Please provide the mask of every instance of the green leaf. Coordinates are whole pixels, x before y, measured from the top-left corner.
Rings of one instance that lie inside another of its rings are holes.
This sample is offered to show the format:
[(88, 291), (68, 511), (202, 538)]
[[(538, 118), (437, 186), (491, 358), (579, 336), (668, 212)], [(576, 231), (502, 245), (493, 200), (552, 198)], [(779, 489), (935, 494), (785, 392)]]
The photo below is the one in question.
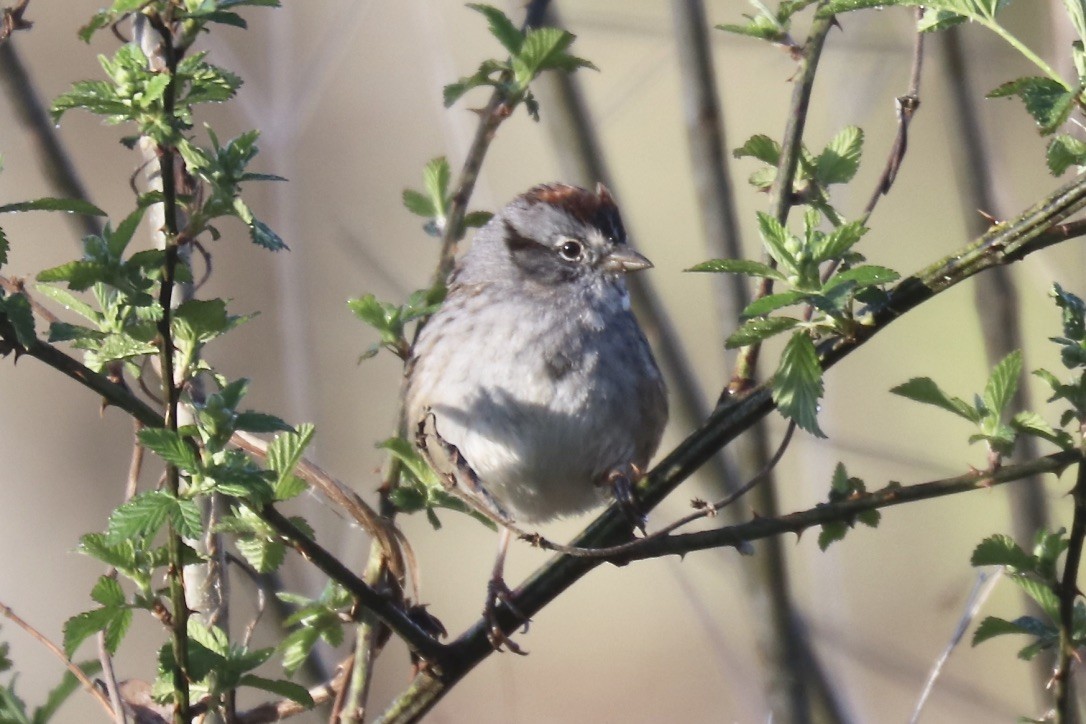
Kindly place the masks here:
[(1024, 616), (1012, 621), (990, 616), (982, 620), (975, 631), (972, 641), (973, 646), (1000, 635), (1013, 634), (1024, 634), (1042, 637), (1055, 635), (1055, 630), (1047, 626), (1036, 618)]
[(285, 546), (281, 542), (267, 538), (253, 536), (255, 537), (238, 537), (235, 541), (235, 545), (246, 560), (258, 573), (270, 573), (278, 569), (285, 557)]
[(106, 541), (112, 544), (129, 537), (153, 537), (168, 521), (173, 524), (178, 533), (187, 537), (197, 537), (201, 531), (201, 521), (199, 509), (193, 501), (177, 499), (165, 490), (155, 490), (140, 493), (116, 509), (109, 518)]
[(128, 629), (132, 619), (132, 610), (124, 606), (109, 606), (78, 614), (68, 619), (64, 624), (63, 643), (66, 654), (70, 659), (85, 640), (101, 631), (105, 631), (105, 642), (107, 650), (111, 653), (115, 652)]
[(487, 18), (490, 33), (499, 41), (509, 54), (514, 56), (520, 53), (524, 38), (521, 32), (502, 11), (489, 5), (470, 3), (466, 6), (481, 13)]
[(280, 501), (294, 497), (307, 489), (307, 484), (292, 473), (302, 457), (307, 446), (312, 440), (316, 429), (312, 424), (306, 423), (297, 426), (296, 432), (288, 432), (279, 435), (268, 445), (267, 462), (268, 466), (277, 473), (278, 477), (274, 485), (276, 501)]
[(817, 158), (815, 164), (815, 179), (823, 185), (846, 183), (853, 178), (858, 168), (861, 156), (864, 137), (863, 130), (855, 126), (848, 126), (836, 135)]
[(1016, 544), (1011, 537), (1003, 534), (995, 534), (983, 540), (974, 550), (971, 557), (970, 564), (975, 567), (991, 565), (1006, 566), (1016, 571), (1025, 572), (1032, 572), (1035, 568), (1035, 563), (1033, 557)]
[(429, 215), (443, 219), (447, 214), (449, 193), (448, 189), (451, 177), (450, 167), (445, 157), (439, 157), (429, 161), (425, 168), (423, 176), (424, 188), (435, 212)]
[(192, 343), (204, 343), (229, 330), (239, 322), (239, 318), (229, 316), (226, 311), (226, 302), (221, 299), (213, 299), (205, 300), (193, 299), (180, 304), (174, 311), (174, 332), (179, 340)]
[(254, 218), (250, 225), (250, 237), (253, 243), (264, 248), (272, 251), (289, 250), (289, 248), (277, 234), (268, 226), (263, 222)]
[(1066, 431), (1053, 429), (1039, 414), (1029, 411), (1023, 411), (1016, 414), (1012, 420), (1011, 425), (1015, 430), (1036, 436), (1055, 444), (1064, 450), (1071, 450), (1074, 446), (1074, 440)]
[(0, 213), (8, 213), (29, 211), (33, 210), (60, 211), (95, 216), (106, 216), (106, 212), (84, 200), (46, 197), (30, 201), (0, 205)]
[(0, 313), (5, 316), (15, 333), (16, 341), (25, 348), (31, 348), (36, 343), (35, 322), (32, 308), (28, 299), (24, 294), (18, 293), (5, 297), (0, 297)]
[(714, 259), (693, 266), (686, 270), (693, 272), (707, 272), (740, 274), (757, 277), (763, 277), (781, 281), (786, 280), (785, 276), (775, 269), (763, 263), (751, 260), (737, 259)]
[(1004, 357), (994, 368), (986, 384), (983, 395), (984, 401), (990, 412), (997, 418), (1006, 410), (1017, 390), (1023, 363), (1021, 351), (1017, 350)]
[(742, 312), (740, 318), (744, 320), (765, 315), (782, 308), (796, 304), (810, 297), (806, 292), (794, 290), (770, 295), (753, 300)]
[(746, 322), (726, 340), (726, 349), (732, 349), (756, 343), (801, 324), (799, 320), (788, 317), (771, 317), (769, 318), (755, 318)]
[(740, 147), (734, 150), (732, 155), (736, 158), (751, 157), (775, 167), (779, 164), (781, 147), (779, 143), (769, 136), (762, 134), (752, 136)]
[(778, 408), (784, 416), (794, 421), (800, 427), (818, 437), (826, 437), (818, 426), (817, 417), (820, 399), (823, 393), (822, 371), (813, 340), (806, 332), (796, 331), (783, 351), (777, 371), (772, 380), (772, 397)]
[(273, 680), (250, 674), (241, 677), (240, 684), (260, 689), (296, 702), (309, 709), (315, 705), (311, 696), (306, 688), (298, 684), (283, 680)]
[(861, 221), (854, 221), (839, 226), (820, 240), (811, 251), (812, 255), (817, 262), (841, 259), (864, 235), (868, 230)]
[(1064, 4), (1069, 18), (1075, 30), (1079, 36), (1080, 41), (1086, 42), (1086, 0), (1064, 0)]
[(981, 415), (975, 408), (959, 398), (950, 396), (943, 392), (934, 381), (926, 377), (912, 379), (891, 389), (891, 393), (896, 394), (921, 403), (933, 405), (958, 415), (974, 423), (980, 423)]
[(1046, 150), (1046, 156), (1048, 167), (1054, 176), (1062, 175), (1069, 167), (1074, 166), (1079, 167), (1086, 166), (1086, 143), (1069, 135), (1061, 134), (1054, 137), (1049, 143)]
[(88, 320), (97, 324), (101, 322), (101, 315), (90, 306), (67, 291), (58, 287), (44, 284), (36, 284), (35, 288), (37, 292), (46, 296), (66, 308), (79, 314)]
[(895, 271), (885, 267), (873, 265), (862, 265), (837, 273), (826, 282), (823, 290), (829, 290), (843, 283), (852, 283), (861, 288), (886, 284), (896, 281), (901, 276)]
[(530, 82), (540, 73), (545, 70), (555, 69), (570, 72), (582, 67), (597, 69), (592, 63), (584, 59), (571, 55), (566, 51), (576, 38), (573, 34), (558, 28), (544, 27), (530, 30), (525, 37), (519, 53), (513, 56), (510, 62), (516, 86), (523, 91), (527, 89)]
[(422, 483), (426, 488), (439, 488), (443, 489), (443, 485), (438, 477), (411, 443), (401, 437), (393, 437), (383, 441), (377, 445), (378, 448), (387, 450), (406, 467), (414, 479)]
[(235, 421), (235, 430), (258, 433), (290, 432), (294, 429), (279, 417), (269, 414), (252, 411), (245, 411), (237, 414)]
[(10, 248), (10, 244), (2, 228), (0, 228), (0, 267), (8, 262), (8, 256)]
[(1059, 598), (1049, 583), (1029, 577), (1021, 576), (1013, 576), (1012, 580), (1016, 585), (1039, 605), (1042, 611), (1053, 621), (1059, 620)]
[(768, 252), (783, 270), (786, 275), (795, 274), (799, 269), (799, 263), (789, 249), (794, 243), (792, 236), (777, 219), (763, 212), (758, 212), (759, 231)]
[(402, 194), (403, 205), (413, 214), (426, 218), (431, 218), (438, 215), (437, 209), (435, 208), (431, 199), (427, 196), (417, 191), (405, 189)]
[(154, 452), (166, 462), (174, 465), (183, 470), (190, 472), (198, 470), (200, 466), (199, 460), (195, 451), (181, 434), (176, 431), (164, 428), (144, 428), (139, 431), (138, 436), (141, 444)]
[(989, 98), (1018, 96), (1023, 102), (1027, 111), (1034, 119), (1043, 135), (1050, 134), (1066, 121), (1074, 105), (1076, 94), (1055, 80), (1047, 77), (1026, 77), (1005, 83), (988, 93)]
[(825, 552), (831, 544), (844, 539), (849, 529), (847, 523), (840, 521), (833, 521), (822, 524), (817, 543), (821, 552)]

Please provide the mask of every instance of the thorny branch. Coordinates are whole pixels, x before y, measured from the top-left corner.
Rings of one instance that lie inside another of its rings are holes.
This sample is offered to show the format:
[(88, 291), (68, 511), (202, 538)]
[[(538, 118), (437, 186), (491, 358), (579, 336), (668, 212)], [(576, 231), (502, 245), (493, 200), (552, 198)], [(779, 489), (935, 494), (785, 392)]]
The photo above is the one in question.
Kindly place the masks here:
[(29, 29), (34, 23), (25, 19), (24, 15), (30, 0), (19, 0), (13, 7), (3, 9), (2, 19), (0, 19), (0, 43), (5, 42), (14, 31)]

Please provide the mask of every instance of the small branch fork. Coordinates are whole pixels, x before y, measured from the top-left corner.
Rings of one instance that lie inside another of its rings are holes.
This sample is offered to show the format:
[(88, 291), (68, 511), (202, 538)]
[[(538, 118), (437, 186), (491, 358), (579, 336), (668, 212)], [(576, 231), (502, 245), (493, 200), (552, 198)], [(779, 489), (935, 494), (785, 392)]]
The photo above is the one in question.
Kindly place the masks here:
[(3, 9), (0, 19), (0, 43), (6, 41), (14, 31), (29, 29), (34, 23), (25, 19), (24, 16), (30, 0), (19, 0), (14, 6)]

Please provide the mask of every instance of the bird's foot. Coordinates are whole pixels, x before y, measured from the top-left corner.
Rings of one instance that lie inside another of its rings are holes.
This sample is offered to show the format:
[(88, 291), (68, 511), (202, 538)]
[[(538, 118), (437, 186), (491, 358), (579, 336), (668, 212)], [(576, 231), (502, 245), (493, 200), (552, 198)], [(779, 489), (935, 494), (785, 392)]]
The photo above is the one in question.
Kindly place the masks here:
[(514, 593), (500, 576), (490, 579), (483, 615), (488, 627), (488, 639), (496, 651), (503, 651), (503, 647), (513, 653), (520, 655), (527, 655), (527, 651), (522, 648), (505, 633), (498, 619), (498, 607), (503, 604), (517, 619), (523, 622), (522, 633), (527, 633), (531, 620), (519, 610), (514, 601)]

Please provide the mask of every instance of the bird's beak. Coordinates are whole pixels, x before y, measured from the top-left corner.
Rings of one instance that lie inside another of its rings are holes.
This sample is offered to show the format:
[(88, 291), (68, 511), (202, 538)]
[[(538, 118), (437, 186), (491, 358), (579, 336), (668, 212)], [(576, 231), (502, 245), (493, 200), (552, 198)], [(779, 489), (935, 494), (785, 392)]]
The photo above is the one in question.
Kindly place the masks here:
[(627, 273), (647, 269), (655, 266), (646, 257), (628, 247), (617, 247), (606, 256), (603, 266), (606, 271), (614, 273)]

